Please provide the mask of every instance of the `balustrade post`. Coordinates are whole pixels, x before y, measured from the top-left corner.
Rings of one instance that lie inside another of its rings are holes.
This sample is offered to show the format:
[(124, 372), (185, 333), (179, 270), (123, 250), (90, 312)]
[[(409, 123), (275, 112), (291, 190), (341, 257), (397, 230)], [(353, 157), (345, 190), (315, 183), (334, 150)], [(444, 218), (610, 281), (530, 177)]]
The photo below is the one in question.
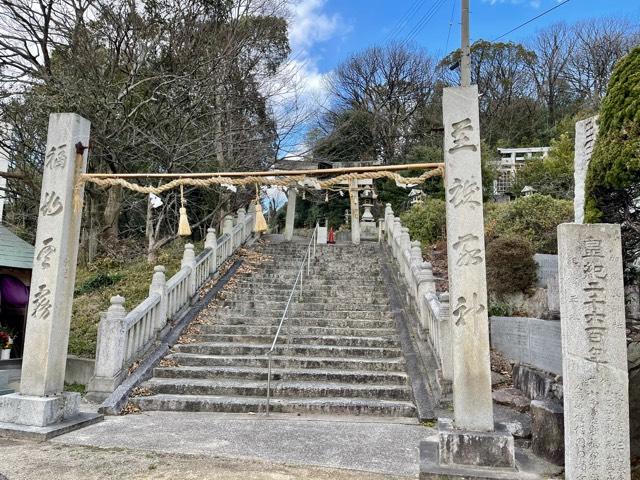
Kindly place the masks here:
[(400, 248), (399, 252), (400, 256), (399, 259), (401, 266), (401, 271), (407, 285), (410, 285), (410, 271), (409, 258), (411, 246), (411, 242), (408, 227), (400, 227), (400, 237), (399, 242)]
[(445, 292), (439, 295), (440, 305), (439, 324), (439, 351), (442, 376), (445, 380), (453, 381), (453, 345), (452, 330), (450, 312), (449, 293)]
[(246, 227), (245, 223), (246, 215), (246, 210), (243, 208), (239, 208), (237, 211), (237, 223), (241, 226), (240, 231), (241, 231), (239, 240), (238, 245), (235, 245), (235, 248), (239, 247), (244, 241), (245, 239), (245, 231)]
[(399, 217), (394, 217), (393, 222), (391, 245), (394, 258), (400, 263), (400, 257), (399, 253), (400, 249), (400, 243), (399, 245), (401, 229), (402, 228), (401, 221)]
[(416, 301), (418, 297), (418, 278), (423, 262), (421, 244), (419, 241), (413, 241), (409, 244), (411, 245), (408, 258), (409, 264), (409, 278), (411, 279), (410, 286), (410, 294)]
[(233, 216), (229, 214), (224, 217), (223, 222), (223, 230), (222, 228), (223, 234), (225, 234), (232, 235), (233, 227)]
[(162, 329), (166, 324), (168, 316), (168, 298), (166, 282), (165, 267), (159, 265), (154, 267), (154, 272), (149, 290), (149, 296), (156, 294), (160, 295), (160, 301), (157, 312), (157, 316), (154, 322), (154, 331), (156, 332)]
[(248, 227), (246, 233), (245, 241), (252, 235), (256, 219), (256, 204), (253, 200), (249, 205), (248, 212), (248, 216), (250, 220), (248, 223)]
[(226, 215), (223, 220), (223, 235), (225, 234), (229, 236), (229, 240), (225, 244), (224, 251), (221, 258), (220, 263), (222, 263), (228, 258), (230, 254), (233, 249), (233, 215)]
[(194, 245), (188, 242), (185, 246), (184, 252), (181, 264), (181, 268), (188, 267), (190, 268), (189, 279), (188, 283), (189, 287), (189, 296), (192, 300), (195, 295), (197, 288)]
[(217, 254), (218, 254), (216, 233), (214, 228), (208, 228), (207, 233), (205, 240), (204, 247), (210, 249), (211, 249), (211, 256), (209, 264), (209, 273), (213, 275), (217, 270)]
[(124, 307), (125, 298), (121, 296), (112, 296), (110, 302), (110, 308), (103, 314), (98, 327), (96, 358), (93, 378), (89, 381), (87, 398), (93, 401), (104, 401), (119, 385), (127, 372), (124, 366), (126, 360), (127, 346), (127, 335), (125, 319), (127, 313)]
[(390, 203), (387, 203), (385, 207), (385, 214), (384, 218), (385, 224), (385, 233), (387, 243), (390, 247), (392, 243), (393, 216), (393, 211)]
[(418, 330), (419, 335), (422, 337), (428, 328), (427, 321), (428, 315), (426, 311), (425, 299), (428, 294), (435, 294), (435, 283), (432, 271), (432, 265), (428, 262), (421, 262), (417, 269), (416, 276), (416, 301), (418, 308), (420, 323), (420, 327)]

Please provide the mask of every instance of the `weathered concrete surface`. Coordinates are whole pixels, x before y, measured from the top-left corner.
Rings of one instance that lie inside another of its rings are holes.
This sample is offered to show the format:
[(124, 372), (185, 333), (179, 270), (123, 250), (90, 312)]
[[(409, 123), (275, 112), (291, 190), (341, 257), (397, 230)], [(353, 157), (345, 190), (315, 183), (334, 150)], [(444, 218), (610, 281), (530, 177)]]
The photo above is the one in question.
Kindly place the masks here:
[(558, 242), (562, 335), (565, 443), (565, 465), (567, 478), (590, 480), (617, 479), (630, 479), (629, 426), (629, 407), (626, 338), (620, 226), (604, 224), (579, 225), (575, 224), (563, 224), (558, 227)]
[(246, 459), (288, 464), (339, 468), (397, 475), (418, 475), (418, 447), (421, 440), (432, 434), (434, 430), (413, 423), (407, 424), (407, 419), (344, 418), (324, 416), (320, 417), (301, 417), (273, 414), (268, 418), (258, 415), (201, 413), (147, 412), (140, 414), (106, 418), (103, 422), (52, 440), (58, 444), (139, 450), (186, 455), (204, 455), (225, 458)]
[(406, 479), (406, 476), (378, 474), (368, 472), (309, 466), (295, 466), (256, 460), (222, 458), (212, 455), (167, 453), (135, 450), (121, 447), (107, 448), (98, 448), (90, 446), (70, 446), (51, 442), (36, 444), (30, 442), (0, 441), (0, 453), (3, 459), (0, 473), (10, 480), (32, 480), (36, 478), (51, 480), (100, 480), (143, 479), (166, 480), (311, 480), (393, 480)]
[(439, 465), (459, 465), (491, 467), (499, 470), (505, 468), (515, 468), (515, 454), (513, 437), (502, 425), (490, 432), (473, 432), (455, 429), (451, 420), (445, 419), (439, 419), (438, 426), (439, 434)]
[(516, 449), (515, 455), (516, 469), (504, 469), (500, 471), (495, 469), (460, 465), (439, 465), (438, 460), (438, 441), (422, 441), (420, 448), (420, 459), (421, 465), (420, 480), (451, 480), (455, 479), (466, 480), (539, 480), (562, 479), (561, 468), (548, 463), (532, 455), (527, 450)]
[(76, 383), (86, 385), (91, 379), (93, 375), (95, 366), (95, 359), (84, 358), (68, 354), (66, 364), (65, 383)]
[(564, 465), (564, 420), (562, 407), (559, 403), (549, 400), (535, 400), (531, 402), (532, 422), (532, 451), (537, 455), (553, 463), (560, 465)]
[(563, 397), (563, 388), (561, 376), (549, 373), (528, 365), (514, 364), (512, 371), (513, 386), (523, 392), (530, 400), (547, 398), (556, 400), (561, 404)]
[(522, 391), (516, 388), (509, 387), (496, 390), (492, 393), (494, 402), (511, 407), (520, 412), (525, 412), (529, 410), (530, 403), (530, 399), (525, 396)]
[(562, 371), (561, 338), (561, 323), (556, 320), (543, 320), (538, 318), (518, 317), (491, 317), (491, 347), (504, 354), (510, 360), (531, 365), (546, 371), (561, 375)]

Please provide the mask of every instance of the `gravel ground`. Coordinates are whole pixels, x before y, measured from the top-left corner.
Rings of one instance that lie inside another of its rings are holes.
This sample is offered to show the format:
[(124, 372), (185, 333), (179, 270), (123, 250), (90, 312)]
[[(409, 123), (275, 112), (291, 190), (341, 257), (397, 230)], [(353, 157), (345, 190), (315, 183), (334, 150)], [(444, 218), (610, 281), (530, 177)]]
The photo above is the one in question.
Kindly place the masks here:
[(308, 479), (331, 480), (405, 480), (412, 477), (387, 475), (330, 468), (291, 466), (252, 460), (225, 459), (202, 455), (172, 454), (117, 448), (103, 448), (65, 445), (48, 442), (40, 443), (0, 440), (0, 479), (17, 480), (27, 480), (42, 479), (50, 480), (137, 479), (178, 479), (182, 480), (201, 479), (250, 480), (258, 479), (273, 480), (304, 480)]

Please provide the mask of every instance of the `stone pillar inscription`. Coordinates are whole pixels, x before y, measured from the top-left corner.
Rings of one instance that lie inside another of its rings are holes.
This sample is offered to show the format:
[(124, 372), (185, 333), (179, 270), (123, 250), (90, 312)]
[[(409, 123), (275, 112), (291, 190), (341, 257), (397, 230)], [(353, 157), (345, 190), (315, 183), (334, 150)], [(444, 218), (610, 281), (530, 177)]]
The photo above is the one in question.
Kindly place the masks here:
[(574, 179), (575, 186), (574, 193), (574, 208), (575, 222), (580, 224), (584, 222), (585, 205), (585, 187), (588, 168), (592, 155), (598, 131), (598, 117), (594, 116), (578, 122), (576, 122), (575, 129)]
[(476, 85), (468, 87), (445, 88), (443, 93), (444, 147), (448, 261), (453, 354), (453, 391), (455, 424), (457, 428), (478, 431), (492, 431), (494, 427), (490, 368), (485, 257), (478, 94)]
[(596, 224), (587, 225), (563, 224), (558, 227), (558, 248), (565, 428), (565, 474), (567, 479), (593, 480), (630, 479), (628, 374), (620, 225)]
[(73, 209), (73, 194), (76, 177), (86, 170), (87, 150), (81, 155), (76, 155), (76, 143), (86, 147), (89, 143), (90, 122), (75, 114), (50, 114), (43, 170), (41, 195), (34, 256), (21, 379), (20, 394), (40, 397), (59, 394), (63, 391), (72, 303), (75, 279), (81, 216), (81, 208)]

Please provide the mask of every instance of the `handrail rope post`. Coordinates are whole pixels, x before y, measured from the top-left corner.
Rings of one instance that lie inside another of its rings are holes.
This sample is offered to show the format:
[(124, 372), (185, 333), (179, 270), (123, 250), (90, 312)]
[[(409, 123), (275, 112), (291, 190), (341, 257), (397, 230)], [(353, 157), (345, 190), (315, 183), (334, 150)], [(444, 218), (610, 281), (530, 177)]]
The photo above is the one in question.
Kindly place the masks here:
[(270, 404), (270, 398), (271, 376), (272, 354), (271, 350), (267, 353), (268, 359), (267, 391), (266, 408), (266, 416), (269, 416)]
[(303, 299), (303, 286), (304, 266), (304, 262), (303, 265), (301, 269), (299, 274), (300, 276), (300, 284), (299, 297), (299, 301), (302, 301)]

